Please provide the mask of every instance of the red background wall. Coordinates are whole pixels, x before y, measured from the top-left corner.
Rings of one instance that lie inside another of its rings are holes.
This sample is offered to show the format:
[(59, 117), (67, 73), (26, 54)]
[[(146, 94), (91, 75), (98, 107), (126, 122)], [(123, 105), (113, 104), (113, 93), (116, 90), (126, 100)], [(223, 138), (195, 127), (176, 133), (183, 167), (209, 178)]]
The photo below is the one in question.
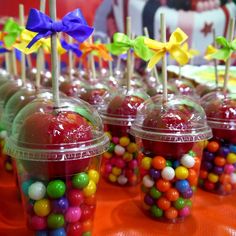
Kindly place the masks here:
[[(103, 0), (57, 0), (57, 14), (58, 18), (60, 18), (70, 11), (71, 11), (77, 8), (81, 8), (83, 12), (84, 16), (89, 24), (91, 25), (93, 23), (94, 17), (95, 12), (97, 8), (102, 1)], [(5, 16), (12, 16), (17, 17), (18, 15), (18, 6), (20, 3), (24, 4), (25, 8), (25, 15), (27, 15), (29, 11), (29, 9), (33, 7), (35, 8), (39, 8), (40, 2), (40, 0), (0, 0), (0, 17)], [(45, 13), (49, 14), (48, 8), (49, 2), (49, 0), (46, 0), (47, 9)]]

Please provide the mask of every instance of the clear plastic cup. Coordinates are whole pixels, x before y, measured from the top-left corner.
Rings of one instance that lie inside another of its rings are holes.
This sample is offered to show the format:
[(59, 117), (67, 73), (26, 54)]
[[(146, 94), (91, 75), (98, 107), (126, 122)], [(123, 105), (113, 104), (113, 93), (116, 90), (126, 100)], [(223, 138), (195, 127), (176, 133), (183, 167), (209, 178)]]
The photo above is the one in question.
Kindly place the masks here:
[(164, 102), (162, 95), (157, 95), (143, 103), (138, 110), (137, 116), (131, 127), (131, 133), (136, 137), (136, 141), (139, 145), (139, 149), (141, 153), (139, 161), (142, 180), (141, 189), (143, 206), (146, 213), (155, 219), (170, 222), (176, 222), (185, 218), (190, 214), (193, 200), (193, 196), (196, 189), (201, 159), (204, 140), (206, 140), (212, 136), (211, 131), (207, 124), (205, 114), (202, 107), (186, 96), (169, 96), (168, 101)]
[(138, 161), (138, 147), (135, 142), (135, 138), (129, 133), (130, 126), (136, 115), (137, 109), (148, 97), (148, 95), (142, 91), (138, 90), (132, 90), (128, 91), (125, 89), (119, 90), (114, 94), (110, 94), (108, 97), (104, 99), (104, 106), (99, 107), (99, 111), (103, 120), (104, 125), (104, 129), (110, 137), (110, 146), (107, 152), (104, 153), (102, 163), (101, 172), (104, 178), (109, 182), (116, 185), (123, 186), (127, 186), (136, 185), (140, 180), (139, 176)]
[(209, 125), (212, 129), (213, 134), (213, 138), (205, 145), (199, 178), (199, 186), (205, 190), (211, 192), (221, 195), (225, 195), (233, 193), (236, 189), (236, 94), (231, 94), (220, 91), (215, 91), (217, 92), (212, 92), (204, 96), (201, 100), (202, 105), (205, 110), (207, 116), (207, 120)]
[(97, 112), (91, 107), (79, 100), (74, 99), (62, 98), (59, 107), (56, 108), (52, 100), (40, 99), (36, 99), (21, 109), (14, 120), (11, 135), (7, 140), (5, 146), (6, 153), (16, 159), (18, 176), (26, 219), (28, 228), (36, 235), (90, 235), (92, 231), (92, 226), (96, 203), (96, 192), (99, 179), (99, 175), (100, 157), (109, 145), (109, 140), (103, 131), (102, 122)]

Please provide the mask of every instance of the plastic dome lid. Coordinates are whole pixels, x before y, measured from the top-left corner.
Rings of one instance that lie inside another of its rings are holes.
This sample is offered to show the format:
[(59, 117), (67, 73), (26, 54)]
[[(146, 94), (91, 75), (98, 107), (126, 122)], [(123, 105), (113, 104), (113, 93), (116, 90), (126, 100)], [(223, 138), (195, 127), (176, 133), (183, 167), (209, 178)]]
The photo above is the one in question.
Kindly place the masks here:
[(61, 161), (82, 159), (99, 155), (105, 151), (109, 145), (109, 139), (103, 131), (102, 121), (96, 110), (83, 101), (72, 98), (61, 98), (60, 107), (55, 107), (53, 101), (50, 99), (36, 99), (21, 109), (14, 120), (12, 128), (12, 135), (6, 140), (5, 149), (6, 153), (18, 159), (41, 161)]
[(137, 109), (140, 105), (142, 103), (147, 99), (150, 97), (143, 90), (139, 89), (130, 89), (129, 91), (124, 87), (117, 90), (113, 93), (110, 93), (105, 96), (103, 102), (98, 109), (101, 116), (103, 120), (103, 123), (107, 124), (120, 125), (130, 126), (132, 121), (133, 121), (136, 116), (137, 112)]
[(202, 107), (186, 96), (168, 96), (168, 101), (164, 103), (162, 95), (157, 95), (146, 101), (139, 107), (137, 115), (131, 127), (131, 134), (137, 137), (148, 140), (166, 142), (173, 142), (177, 143), (181, 142), (192, 142), (204, 140), (211, 138), (212, 134), (211, 130), (207, 124), (206, 117), (205, 113)]
[[(19, 111), (30, 102), (37, 98), (52, 99), (53, 96), (51, 91), (46, 89), (41, 90), (37, 91), (34, 88), (30, 87), (24, 88), (26, 87), (22, 87), (20, 90), (13, 94), (7, 102), (4, 108), (4, 111), (1, 118), (0, 123), (0, 127), (7, 131), (9, 135), (10, 134), (12, 126), (13, 121)], [(61, 93), (60, 96), (62, 97), (66, 97), (65, 95)]]
[(202, 105), (206, 113), (208, 123), (211, 128), (223, 129), (236, 130), (236, 93), (226, 93), (222, 91), (218, 90), (210, 93), (202, 97), (201, 102)]

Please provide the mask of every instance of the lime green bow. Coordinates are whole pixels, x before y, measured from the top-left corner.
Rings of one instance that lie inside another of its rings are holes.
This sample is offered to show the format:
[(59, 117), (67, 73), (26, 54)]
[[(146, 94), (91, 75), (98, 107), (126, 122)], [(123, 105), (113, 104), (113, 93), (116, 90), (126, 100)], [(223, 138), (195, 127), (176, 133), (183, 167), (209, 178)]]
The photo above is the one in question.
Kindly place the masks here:
[(6, 22), (3, 29), (2, 37), (4, 44), (7, 49), (10, 49), (15, 42), (16, 42), (17, 38), (20, 34), (23, 28), (16, 22), (11, 18), (6, 21)]
[(153, 54), (151, 50), (145, 45), (144, 40), (147, 38), (143, 36), (139, 36), (133, 40), (123, 33), (115, 33), (113, 36), (113, 43), (108, 45), (108, 49), (112, 55), (120, 55), (126, 53), (129, 49), (133, 49), (136, 55), (146, 61), (150, 59), (151, 58)]
[(230, 58), (232, 54), (236, 49), (236, 39), (235, 39), (231, 42), (226, 39), (225, 37), (221, 36), (220, 36), (216, 38), (216, 42), (222, 47), (216, 51), (216, 52), (211, 55), (211, 58), (218, 59), (216, 60), (221, 60), (225, 61)]

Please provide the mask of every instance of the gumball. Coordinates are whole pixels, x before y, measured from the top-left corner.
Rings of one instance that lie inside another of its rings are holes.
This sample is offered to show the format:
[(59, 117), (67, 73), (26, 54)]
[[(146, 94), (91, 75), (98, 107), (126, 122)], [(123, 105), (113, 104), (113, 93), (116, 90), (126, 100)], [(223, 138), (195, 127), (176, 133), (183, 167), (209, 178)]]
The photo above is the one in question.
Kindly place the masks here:
[(230, 176), (231, 183), (234, 184), (236, 183), (236, 173), (232, 173)]
[(133, 158), (133, 154), (128, 152), (127, 153), (126, 151), (122, 157), (123, 160), (127, 162), (131, 161)]
[(187, 206), (185, 206), (185, 207), (181, 209), (178, 213), (180, 217), (185, 217), (189, 215), (190, 215), (190, 208)]
[(155, 205), (153, 205), (150, 209), (151, 215), (156, 218), (159, 218), (163, 216), (163, 210), (159, 208)]
[(166, 166), (168, 167), (172, 167), (172, 162), (170, 160), (166, 160)]
[(93, 180), (89, 180), (89, 181), (88, 185), (84, 188), (83, 187), (83, 192), (86, 197), (90, 196), (96, 193), (97, 187), (94, 181)]
[(28, 192), (29, 188), (33, 183), (34, 181), (31, 179), (24, 181), (21, 186), (21, 188), (23, 192), (26, 196), (28, 196)]
[(115, 167), (113, 167), (112, 170), (112, 174), (116, 176), (118, 176), (122, 173), (122, 169)]
[(155, 182), (151, 179), (149, 175), (145, 175), (143, 178), (143, 185), (148, 188), (151, 188), (154, 184)]
[(38, 182), (35, 182), (29, 186), (28, 190), (28, 194), (29, 198), (34, 200), (38, 200), (42, 199), (45, 195), (46, 193), (46, 189), (45, 185), (41, 182), (37, 181)]
[(47, 222), (46, 217), (42, 217), (34, 215), (29, 219), (29, 227), (33, 230), (43, 230), (47, 228)]
[(192, 186), (196, 186), (197, 185), (198, 177), (197, 172), (193, 169), (189, 169), (188, 172), (189, 170), (189, 174), (187, 180), (188, 180), (190, 185)]
[(174, 188), (170, 188), (165, 194), (166, 198), (170, 201), (176, 201), (179, 197), (179, 192)]
[(229, 153), (226, 158), (227, 163), (232, 164), (236, 163), (236, 154), (234, 153)]
[(152, 167), (149, 171), (149, 173), (152, 178), (152, 179), (156, 180), (160, 178), (161, 174), (161, 172), (160, 171), (153, 168)]
[(169, 181), (161, 179), (159, 179), (158, 181), (157, 179), (156, 186), (156, 187), (159, 191), (164, 192), (168, 191), (170, 189), (171, 185), (171, 183)]
[(64, 228), (57, 228), (59, 229), (52, 230), (50, 231), (49, 236), (67, 236), (66, 232)]
[(231, 149), (227, 147), (222, 146), (221, 148), (220, 146), (219, 155), (225, 157), (229, 154), (229, 152), (233, 152), (235, 151), (231, 151)]
[(67, 196), (69, 201), (69, 204), (72, 206), (80, 206), (84, 201), (84, 197), (82, 191), (77, 189), (70, 189), (68, 192)]
[(175, 208), (179, 210), (183, 208), (184, 208), (185, 204), (185, 200), (181, 197), (179, 197), (176, 201), (175, 200), (173, 204)]
[(53, 213), (49, 215), (47, 219), (47, 223), (49, 228), (52, 229), (57, 229), (63, 227), (65, 222), (64, 217), (62, 214), (55, 214)]
[(130, 140), (129, 137), (125, 136), (124, 136), (120, 138), (119, 143), (121, 146), (125, 147), (129, 145), (130, 144)]
[(110, 153), (113, 153), (114, 152), (115, 144), (111, 142), (110, 143), (109, 147), (107, 151)]
[(215, 186), (215, 184), (214, 183), (209, 181), (205, 181), (204, 184), (204, 188), (209, 191), (210, 191), (214, 190)]
[(161, 172), (161, 175), (163, 179), (167, 180), (171, 180), (174, 179), (175, 175), (175, 170), (171, 167), (167, 167), (169, 166), (165, 167)]
[(164, 157), (160, 156), (157, 156), (152, 159), (152, 163), (151, 163), (153, 167), (159, 170), (162, 170), (165, 166), (166, 168), (166, 161)]
[(69, 203), (67, 198), (63, 197), (62, 197), (58, 199), (53, 201), (52, 206), (53, 204), (53, 211), (57, 213), (65, 213), (67, 210), (69, 206)]
[(48, 196), (54, 199), (62, 197), (65, 193), (66, 189), (65, 183), (61, 180), (54, 180), (50, 182), (49, 183), (47, 187), (47, 192)]
[(35, 236), (48, 236), (48, 230), (39, 230), (41, 231), (37, 231), (35, 234)]
[(86, 174), (88, 173), (82, 172), (81, 173), (74, 175), (72, 179), (72, 183), (73, 187), (80, 189), (82, 189), (88, 185), (89, 183), (89, 176)]
[(214, 166), (213, 170), (212, 170), (214, 174), (219, 175), (223, 173), (224, 172), (224, 168), (219, 166)]
[(207, 161), (212, 162), (214, 160), (215, 156), (215, 154), (211, 152), (207, 151), (204, 151), (203, 156), (204, 156), (204, 160)]
[(121, 185), (125, 185), (128, 181), (128, 180), (124, 175), (120, 175), (117, 179), (117, 182)]
[(125, 162), (122, 158), (118, 157), (115, 157), (114, 160), (114, 165), (119, 168), (121, 168), (121, 169), (125, 167), (126, 163)]
[(234, 172), (235, 168), (232, 164), (226, 164), (224, 167), (224, 171), (226, 174), (230, 174)]
[(80, 221), (84, 222), (87, 221), (93, 217), (94, 211), (93, 209), (92, 209), (88, 206), (84, 204), (82, 204), (80, 208), (81, 208), (81, 216)]
[(180, 162), (182, 165), (188, 168), (192, 168), (194, 166), (195, 162), (195, 160), (191, 155), (185, 154), (185, 155), (181, 157)]
[(173, 207), (171, 207), (165, 211), (164, 214), (167, 219), (172, 220), (176, 219), (178, 215), (178, 211)]
[(186, 191), (190, 186), (188, 181), (186, 180), (178, 180), (177, 182), (176, 180), (175, 186), (178, 191), (181, 192), (181, 193)]
[(119, 138), (117, 137), (112, 137), (112, 142), (116, 144), (120, 143), (119, 142)]
[(67, 211), (66, 210), (65, 218), (66, 222), (73, 223), (77, 222), (77, 220), (78, 222), (81, 216), (81, 211), (80, 207), (69, 207)]
[(67, 229), (67, 236), (75, 236), (82, 235), (83, 231), (82, 223), (81, 222), (78, 222), (74, 223), (68, 224)]
[(157, 201), (157, 205), (160, 209), (165, 210), (169, 209), (171, 205), (171, 203), (168, 199), (164, 197), (160, 197)]
[(96, 194), (95, 194), (93, 195), (92, 195), (88, 197), (85, 198), (84, 203), (88, 205), (95, 206), (96, 204)]
[(219, 151), (218, 150), (220, 146), (218, 142), (214, 141), (210, 141), (207, 146), (208, 151), (213, 152)]
[(111, 182), (115, 183), (117, 180), (117, 176), (113, 175), (114, 174), (109, 174), (108, 178), (110, 182)]
[(214, 163), (215, 165), (220, 166), (224, 166), (226, 162), (226, 159), (224, 157), (218, 156), (216, 158), (215, 156)]
[(83, 236), (91, 236), (92, 235), (91, 232), (87, 232), (83, 233)]
[(108, 152), (104, 152), (103, 154), (103, 158), (108, 159), (110, 159), (112, 157), (112, 153)]
[(179, 165), (180, 167), (180, 161), (179, 160), (175, 160), (173, 163), (173, 166), (172, 166), (175, 170)]
[(229, 147), (229, 151), (233, 153), (236, 153), (236, 145), (231, 144)]
[(138, 168), (138, 161), (135, 159), (131, 160), (128, 164), (128, 166), (130, 169), (134, 169)]
[(183, 198), (187, 199), (192, 197), (193, 196), (193, 192), (192, 188), (187, 189), (185, 192), (182, 193)]
[(130, 142), (132, 143), (129, 143), (127, 147), (127, 151), (130, 153), (133, 153), (138, 151), (138, 147), (136, 143)]
[(152, 206), (155, 202), (155, 201), (151, 196), (146, 194), (144, 198), (144, 202), (148, 205)]
[(125, 148), (120, 145), (116, 145), (114, 151), (116, 155), (121, 156), (125, 153)]
[(51, 210), (50, 201), (47, 199), (41, 199), (37, 201), (34, 204), (33, 208), (36, 215), (39, 216), (43, 217), (48, 215), (49, 214)]
[(89, 179), (93, 180), (93, 182), (97, 184), (99, 180), (99, 176), (100, 177), (98, 172), (95, 170), (92, 169), (88, 171), (88, 173)]
[(161, 197), (162, 195), (163, 194), (154, 187), (153, 186), (150, 190), (149, 195), (150, 193), (150, 195), (153, 199), (157, 199)]
[(181, 179), (187, 179), (187, 178), (189, 174), (188, 169), (187, 168), (183, 166), (180, 166), (175, 169), (175, 174), (176, 178)]
[(152, 162), (152, 158), (150, 157), (144, 157), (141, 162), (141, 167), (146, 170), (149, 170), (151, 167)]

